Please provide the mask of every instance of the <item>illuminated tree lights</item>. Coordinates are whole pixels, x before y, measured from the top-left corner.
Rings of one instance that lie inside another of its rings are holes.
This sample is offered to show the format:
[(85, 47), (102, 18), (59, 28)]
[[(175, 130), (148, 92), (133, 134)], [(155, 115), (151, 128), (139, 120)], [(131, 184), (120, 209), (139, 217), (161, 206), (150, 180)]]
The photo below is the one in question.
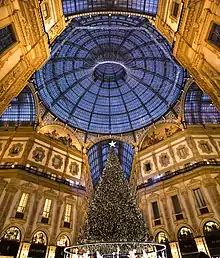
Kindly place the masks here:
[(136, 205), (135, 199), (130, 189), (128, 182), (125, 178), (118, 159), (112, 147), (111, 147), (109, 152), (105, 169), (104, 169), (102, 177), (99, 182), (96, 189), (92, 200), (89, 205), (86, 223), (85, 226), (84, 231), (79, 241), (81, 243), (108, 242), (117, 242), (148, 241), (152, 239), (142, 216), (142, 215)]

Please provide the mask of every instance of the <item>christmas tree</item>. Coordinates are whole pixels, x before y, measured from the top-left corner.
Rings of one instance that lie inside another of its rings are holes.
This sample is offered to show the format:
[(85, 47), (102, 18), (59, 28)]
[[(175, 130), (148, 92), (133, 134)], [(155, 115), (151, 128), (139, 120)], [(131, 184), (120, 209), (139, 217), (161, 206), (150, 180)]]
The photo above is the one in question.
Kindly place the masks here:
[(93, 198), (89, 206), (85, 228), (81, 241), (85, 243), (98, 242), (120, 242), (143, 241), (150, 240), (150, 235), (142, 216), (136, 205), (135, 199), (131, 192), (128, 182), (125, 177), (120, 165), (119, 160), (111, 146), (108, 156), (106, 166), (103, 172), (103, 174), (99, 182)]

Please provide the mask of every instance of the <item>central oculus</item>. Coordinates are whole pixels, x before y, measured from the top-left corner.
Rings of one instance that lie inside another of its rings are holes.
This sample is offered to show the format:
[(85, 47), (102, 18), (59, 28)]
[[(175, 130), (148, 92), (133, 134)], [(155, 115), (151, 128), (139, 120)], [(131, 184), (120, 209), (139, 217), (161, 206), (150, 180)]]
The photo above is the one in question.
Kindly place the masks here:
[(122, 80), (126, 80), (126, 69), (122, 64), (112, 61), (104, 61), (106, 62), (101, 62), (96, 66), (95, 66), (93, 74), (94, 78), (94, 80), (98, 80), (96, 79), (107, 81), (116, 81), (122, 79)]
[(140, 129), (153, 123), (160, 119), (174, 107), (183, 89), (184, 71), (174, 60), (171, 47), (164, 37), (143, 17), (120, 15), (95, 15), (83, 16), (73, 19), (59, 37), (58, 36), (51, 46), (51, 57), (47, 62), (35, 75), (35, 87), (44, 104), (55, 117), (59, 118), (62, 122), (71, 126), (88, 132), (100, 134), (119, 134)]

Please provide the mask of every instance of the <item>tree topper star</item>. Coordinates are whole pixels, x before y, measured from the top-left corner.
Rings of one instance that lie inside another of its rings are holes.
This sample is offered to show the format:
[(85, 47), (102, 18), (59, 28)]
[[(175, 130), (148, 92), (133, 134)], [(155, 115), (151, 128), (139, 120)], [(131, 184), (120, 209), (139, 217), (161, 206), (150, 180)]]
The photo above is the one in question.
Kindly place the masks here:
[(111, 148), (112, 147), (115, 148), (116, 146), (115, 147), (116, 144), (117, 143), (112, 140), (109, 144)]

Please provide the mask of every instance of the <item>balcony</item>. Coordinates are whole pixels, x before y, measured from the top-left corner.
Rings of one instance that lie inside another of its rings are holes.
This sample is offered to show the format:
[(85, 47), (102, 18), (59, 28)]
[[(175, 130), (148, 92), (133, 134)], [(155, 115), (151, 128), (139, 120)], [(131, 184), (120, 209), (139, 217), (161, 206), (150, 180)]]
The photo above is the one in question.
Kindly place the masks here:
[(4, 170), (8, 169), (12, 170), (18, 170), (16, 169), (22, 170), (29, 173), (30, 174), (32, 174), (42, 178), (44, 178), (57, 182), (57, 183), (66, 185), (79, 190), (86, 191), (86, 187), (79, 184), (77, 184), (71, 181), (69, 181), (66, 179), (55, 177), (52, 175), (48, 174), (45, 172), (41, 172), (33, 168), (22, 165), (0, 165), (0, 170)]
[(183, 168), (175, 171), (168, 174), (166, 174), (158, 178), (152, 178), (146, 182), (137, 186), (137, 191), (141, 189), (146, 188), (160, 182), (165, 181), (174, 177), (185, 173), (188, 172), (192, 171), (197, 168), (204, 167), (216, 166), (220, 166), (220, 161), (210, 162), (204, 161), (200, 161), (202, 162), (198, 162)]

